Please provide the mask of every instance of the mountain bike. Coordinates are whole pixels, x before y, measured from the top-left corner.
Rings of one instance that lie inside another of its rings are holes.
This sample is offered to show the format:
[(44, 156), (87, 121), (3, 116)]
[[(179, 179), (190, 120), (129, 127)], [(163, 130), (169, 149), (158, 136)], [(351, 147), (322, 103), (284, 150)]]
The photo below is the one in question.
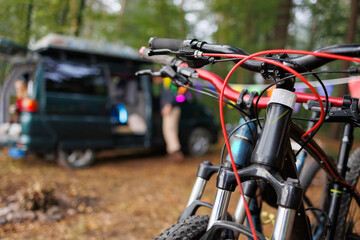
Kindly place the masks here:
[[(146, 59), (165, 65), (157, 73), (145, 69), (137, 74), (148, 74), (171, 78), (174, 86), (182, 86), (197, 91), (191, 85), (192, 79), (197, 78), (211, 82), (219, 92), (201, 91), (219, 100), (219, 112), (226, 148), (228, 153), (225, 162), (222, 155), (220, 164), (216, 165), (206, 162), (200, 164), (195, 182), (186, 208), (180, 216), (179, 221), (158, 235), (157, 239), (237, 239), (241, 235), (254, 239), (266, 239), (258, 225), (254, 225), (249, 206), (250, 201), (256, 201), (257, 192), (260, 192), (262, 200), (278, 209), (271, 239), (353, 239), (360, 239), (360, 234), (357, 229), (355, 212), (359, 211), (360, 196), (356, 186), (360, 171), (360, 149), (356, 149), (349, 158), (353, 142), (354, 128), (360, 126), (359, 99), (346, 96), (342, 98), (329, 97), (323, 84), (318, 75), (323, 73), (338, 72), (350, 74), (359, 74), (359, 67), (354, 67), (338, 71), (311, 71), (334, 60), (360, 62), (360, 45), (335, 45), (319, 49), (313, 52), (290, 50), (269, 50), (250, 55), (240, 48), (227, 45), (210, 44), (203, 41), (156, 38), (151, 38), (149, 42), (151, 50), (142, 49), (141, 53)], [(305, 174), (300, 183), (296, 162), (296, 155), (305, 150), (327, 174), (328, 181), (324, 204), (316, 209), (304, 195), (305, 190), (301, 182), (311, 182), (314, 173)], [(273, 90), (271, 97), (263, 97), (266, 88), (259, 94), (245, 90), (240, 93), (230, 88), (227, 83), (231, 75), (238, 66), (259, 73), (266, 79), (272, 79), (277, 88)], [(312, 138), (324, 122), (337, 122), (344, 123), (343, 134), (336, 164)], [(238, 128), (231, 135), (238, 135), (236, 141), (230, 146), (223, 118), (222, 102), (230, 104), (244, 115)], [(319, 111), (319, 118), (303, 119), (314, 123), (307, 132), (293, 122), (292, 111), (296, 102), (306, 104), (309, 111)], [(215, 74), (200, 68), (206, 65), (219, 63), (224, 61), (233, 61), (235, 65), (224, 80)], [(217, 172), (217, 190), (213, 204), (207, 203), (201, 200), (207, 181)], [(241, 196), (234, 214), (229, 214), (228, 209), (231, 193), (238, 187)], [(320, 96), (303, 76), (313, 75), (323, 87), (326, 96)], [(295, 92), (294, 87), (296, 78), (301, 79), (314, 94)], [(200, 207), (211, 208), (210, 216), (195, 215)], [(295, 154), (291, 147), (291, 140), (297, 142), (302, 148)], [(311, 226), (307, 214), (311, 210), (318, 221)], [(266, 109), (262, 124), (258, 116), (259, 109)], [(353, 199), (357, 204), (356, 209), (349, 210), (350, 204)], [(291, 57), (287, 54), (301, 54), (305, 56)], [(167, 56), (172, 53), (176, 58)]]

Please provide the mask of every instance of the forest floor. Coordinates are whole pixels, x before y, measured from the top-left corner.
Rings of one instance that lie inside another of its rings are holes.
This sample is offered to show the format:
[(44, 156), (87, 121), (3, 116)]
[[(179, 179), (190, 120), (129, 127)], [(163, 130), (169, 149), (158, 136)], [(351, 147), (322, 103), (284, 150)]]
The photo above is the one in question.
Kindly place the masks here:
[[(0, 150), (0, 214), (12, 196), (18, 196), (25, 193), (33, 192), (37, 189), (53, 189), (53, 196), (59, 200), (68, 199), (67, 211), (59, 211), (60, 217), (49, 218), (35, 217), (18, 221), (13, 217), (0, 223), (0, 239), (7, 239), (103, 239), (122, 239), (133, 240), (152, 239), (165, 228), (176, 222), (179, 215), (186, 205), (188, 197), (195, 179), (198, 164), (206, 160), (218, 165), (220, 154), (220, 143), (212, 148), (209, 154), (202, 157), (187, 157), (183, 163), (172, 163), (164, 161), (161, 155), (141, 154), (118, 152), (109, 152), (99, 154), (94, 165), (88, 169), (78, 170), (69, 170), (60, 168), (54, 162), (50, 162), (35, 156), (29, 156), (23, 159), (12, 159), (8, 157), (7, 149)], [(212, 178), (207, 185), (207, 190), (203, 197), (204, 201), (213, 202), (216, 177)], [(323, 181), (315, 181), (312, 192), (320, 197)], [(230, 205), (230, 212), (234, 210), (239, 194), (235, 190)], [(264, 211), (270, 213), (276, 213), (272, 208), (265, 206)], [(266, 231), (272, 227), (270, 222), (266, 227)], [(210, 213), (203, 210), (204, 215)]]

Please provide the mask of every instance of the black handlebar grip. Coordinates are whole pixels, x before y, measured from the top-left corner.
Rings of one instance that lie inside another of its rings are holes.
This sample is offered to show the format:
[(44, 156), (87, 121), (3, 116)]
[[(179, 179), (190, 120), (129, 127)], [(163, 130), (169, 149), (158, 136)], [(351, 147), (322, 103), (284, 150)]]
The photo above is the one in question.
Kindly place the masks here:
[(178, 51), (180, 47), (184, 40), (176, 39), (160, 38), (156, 37), (152, 37), (149, 41), (149, 45), (151, 49), (167, 49), (175, 51)]
[(158, 63), (162, 65), (167, 65), (171, 64), (171, 62), (176, 58), (174, 57), (173, 57), (165, 55), (159, 55), (149, 56), (149, 53), (150, 49), (144, 46), (140, 48), (139, 52), (141, 56), (145, 59), (149, 60), (153, 62)]

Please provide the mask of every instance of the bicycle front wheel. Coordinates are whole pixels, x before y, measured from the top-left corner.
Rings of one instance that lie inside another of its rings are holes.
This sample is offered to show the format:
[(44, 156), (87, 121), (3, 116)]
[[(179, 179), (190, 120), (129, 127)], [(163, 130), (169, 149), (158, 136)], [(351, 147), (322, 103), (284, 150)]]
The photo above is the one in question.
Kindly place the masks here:
[(153, 240), (176, 240), (181, 239), (194, 240), (198, 240), (205, 234), (207, 227), (209, 219), (209, 217), (205, 215), (194, 215), (182, 220), (181, 220), (174, 224), (170, 227), (164, 230), (165, 231), (161, 233)]
[[(350, 193), (345, 192), (342, 196), (335, 234), (334, 239), (360, 239), (360, 211), (359, 207), (356, 202), (352, 197)], [(345, 180), (352, 185), (357, 186), (358, 191), (360, 188), (360, 184), (358, 184), (358, 181), (360, 173), (360, 148), (357, 148), (351, 155), (348, 161), (348, 169)]]

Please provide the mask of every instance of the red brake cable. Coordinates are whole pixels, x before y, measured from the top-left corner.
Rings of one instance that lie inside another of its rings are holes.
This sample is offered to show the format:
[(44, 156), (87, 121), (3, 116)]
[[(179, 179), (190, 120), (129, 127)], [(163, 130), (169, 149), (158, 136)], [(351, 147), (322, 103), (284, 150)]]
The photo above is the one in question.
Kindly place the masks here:
[(245, 209), (246, 213), (254, 239), (255, 240), (257, 240), (257, 236), (256, 233), (252, 219), (250, 210), (245, 198), (240, 178), (237, 172), (237, 168), (235, 163), (233, 157), (231, 150), (230, 143), (229, 143), (225, 125), (223, 111), (223, 99), (226, 86), (227, 83), (229, 79), (232, 74), (236, 69), (238, 67), (245, 61), (242, 60), (236, 64), (229, 72), (226, 77), (224, 81), (220, 95), (219, 104), (219, 109), (220, 121), (224, 138), (228, 153), (230, 157), (233, 170), (234, 171), (236, 180), (239, 187), (240, 195), (242, 196)]
[(280, 67), (288, 71), (303, 81), (310, 89), (316, 97), (319, 103), (321, 109), (321, 113), (320, 120), (308, 131), (302, 136), (303, 138), (314, 130), (321, 124), (325, 117), (323, 104), (317, 91), (309, 83), (303, 76), (293, 69), (279, 62), (264, 58), (256, 58), (256, 56), (263, 55), (271, 53), (281, 53), (288, 52), (286, 53), (305, 54), (310, 54), (316, 56), (325, 57), (344, 60), (349, 61), (355, 61), (360, 62), (360, 60), (355, 58), (348, 57), (331, 54), (323, 53), (316, 53), (304, 51), (290, 50), (271, 50), (255, 53), (249, 56), (236, 54), (203, 54), (204, 56), (231, 57), (242, 58), (229, 72), (224, 81), (220, 96), (219, 104), (220, 120), (225, 141), (226, 146), (230, 157), (232, 166), (239, 189), (240, 193), (243, 197), (245, 209), (249, 222), (251, 230), (255, 240), (257, 240), (255, 229), (253, 224), (250, 211), (244, 195), (242, 186), (232, 154), (226, 131), (223, 113), (222, 103), (227, 82), (234, 71), (243, 63), (249, 59), (253, 58), (257, 60), (263, 61)]

